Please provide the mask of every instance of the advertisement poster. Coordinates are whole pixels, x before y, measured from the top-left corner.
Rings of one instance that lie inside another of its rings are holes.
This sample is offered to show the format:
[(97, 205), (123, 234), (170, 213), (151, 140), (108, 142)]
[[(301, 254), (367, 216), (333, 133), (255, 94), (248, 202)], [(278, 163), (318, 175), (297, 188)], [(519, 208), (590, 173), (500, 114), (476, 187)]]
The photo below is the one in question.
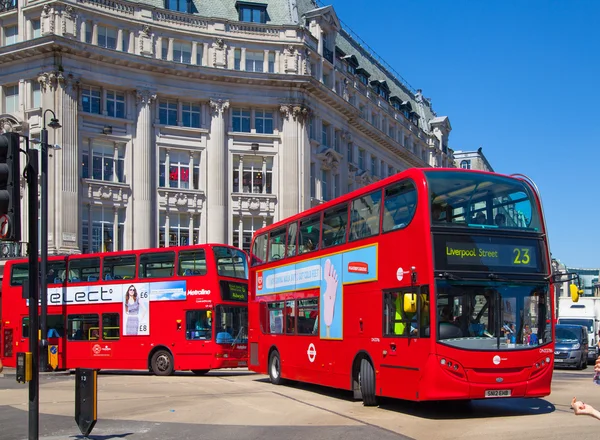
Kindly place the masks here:
[(144, 335), (149, 335), (150, 330), (149, 325), (149, 283), (135, 283), (130, 285), (124, 290), (123, 301), (123, 319), (122, 332), (123, 336)]

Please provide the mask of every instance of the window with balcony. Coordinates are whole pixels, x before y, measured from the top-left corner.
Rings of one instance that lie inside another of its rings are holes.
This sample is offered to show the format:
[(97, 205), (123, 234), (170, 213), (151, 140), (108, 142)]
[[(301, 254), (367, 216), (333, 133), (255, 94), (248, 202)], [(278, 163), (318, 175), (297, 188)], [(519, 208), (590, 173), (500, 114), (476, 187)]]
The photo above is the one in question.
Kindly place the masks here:
[(106, 91), (106, 107), (107, 115), (112, 117), (121, 118), (126, 118), (125, 107), (125, 95), (124, 93), (111, 90)]
[(239, 21), (245, 22), (258, 23), (267, 23), (267, 18), (266, 5), (262, 4), (253, 3), (249, 3), (238, 1), (236, 5), (239, 15)]
[(14, 25), (16, 26), (8, 26), (4, 28), (4, 45), (6, 46), (11, 45), (17, 43), (18, 39), (18, 26)]
[(263, 227), (272, 223), (272, 218), (267, 218), (263, 221), (263, 217), (259, 216), (254, 217), (250, 216), (233, 216), (233, 246), (237, 247), (249, 252), (250, 250), (252, 238), (255, 232)]
[(110, 182), (124, 182), (124, 164), (125, 150), (124, 146), (120, 145), (116, 147), (112, 144), (92, 141), (90, 146), (86, 147), (82, 152), (82, 178), (98, 180)]
[(39, 19), (33, 19), (32, 21), (31, 19), (32, 37), (33, 39), (41, 37), (41, 20)]
[(255, 125), (256, 133), (267, 134), (273, 134), (273, 112), (264, 110), (255, 110)]
[(250, 155), (234, 155), (233, 166), (233, 192), (264, 194), (272, 194), (272, 181), (273, 161), (273, 157), (266, 157)]
[(98, 46), (104, 47), (110, 49), (116, 49), (117, 33), (116, 29), (99, 25), (97, 26), (98, 34)]
[(246, 109), (236, 108), (232, 108), (232, 130), (235, 132), (243, 132), (250, 133), (250, 123), (251, 119), (250, 110)]
[(161, 211), (159, 215), (159, 247), (184, 246), (199, 243), (199, 216), (186, 213), (170, 212), (168, 213)]
[(246, 71), (253, 72), (263, 72), (264, 60), (264, 52), (258, 52), (246, 51)]
[(88, 113), (101, 114), (101, 91), (99, 88), (88, 86), (81, 86), (82, 106), (82, 111)]
[(87, 209), (83, 208), (82, 233), (82, 252), (86, 253), (109, 252), (123, 250), (125, 210), (111, 207), (94, 207)]
[(177, 101), (171, 100), (159, 100), (159, 123), (163, 125), (177, 125), (177, 118), (178, 108)]
[(167, 188), (186, 189), (199, 189), (199, 176), (200, 172), (199, 163), (199, 155), (195, 154), (191, 156), (189, 151), (176, 150), (172, 149), (168, 150), (161, 147), (159, 154), (159, 187)]
[(4, 113), (15, 113), (18, 111), (19, 101), (19, 85), (14, 85), (12, 86), (4, 86)]
[(173, 44), (173, 61), (180, 63), (189, 64), (191, 63), (192, 45), (191, 43), (182, 42), (174, 41)]
[(165, 0), (165, 9), (178, 12), (189, 13), (191, 12), (191, 1), (189, 0)]

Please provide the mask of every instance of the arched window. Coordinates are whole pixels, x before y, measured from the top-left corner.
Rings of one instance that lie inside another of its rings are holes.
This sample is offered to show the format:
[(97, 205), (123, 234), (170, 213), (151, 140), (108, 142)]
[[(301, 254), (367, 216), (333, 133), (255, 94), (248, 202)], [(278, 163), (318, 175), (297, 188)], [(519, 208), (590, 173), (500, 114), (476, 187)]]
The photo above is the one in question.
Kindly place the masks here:
[(462, 162), (461, 160), (460, 167), (463, 169), (471, 169), (471, 164), (470, 160), (463, 160)]

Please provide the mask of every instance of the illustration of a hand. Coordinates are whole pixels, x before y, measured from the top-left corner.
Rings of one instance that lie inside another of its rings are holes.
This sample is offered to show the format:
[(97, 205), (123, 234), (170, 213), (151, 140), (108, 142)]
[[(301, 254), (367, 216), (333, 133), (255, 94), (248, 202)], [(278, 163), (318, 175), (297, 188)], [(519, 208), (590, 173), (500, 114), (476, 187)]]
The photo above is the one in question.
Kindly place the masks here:
[(326, 326), (326, 336), (330, 338), (330, 327), (332, 323), (334, 314), (334, 310), (336, 298), (338, 282), (337, 274), (333, 265), (328, 258), (325, 263), (324, 272), (324, 279), (326, 283), (326, 290), (323, 298), (324, 304), (324, 319)]

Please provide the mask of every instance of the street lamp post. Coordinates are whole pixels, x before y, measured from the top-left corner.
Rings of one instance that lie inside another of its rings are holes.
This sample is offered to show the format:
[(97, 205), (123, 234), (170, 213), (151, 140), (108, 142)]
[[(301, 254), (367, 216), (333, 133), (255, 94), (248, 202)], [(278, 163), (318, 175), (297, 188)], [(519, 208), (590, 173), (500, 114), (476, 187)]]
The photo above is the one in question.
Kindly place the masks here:
[(41, 332), (40, 351), (40, 369), (43, 371), (48, 371), (48, 352), (47, 329), (47, 276), (48, 230), (48, 132), (46, 128), (46, 115), (49, 111), (53, 116), (49, 122), (48, 127), (55, 129), (62, 127), (52, 110), (48, 109), (43, 112), (43, 127), (41, 133), (41, 219), (40, 255), (41, 263), (40, 267), (41, 289), (41, 311), (40, 328)]

